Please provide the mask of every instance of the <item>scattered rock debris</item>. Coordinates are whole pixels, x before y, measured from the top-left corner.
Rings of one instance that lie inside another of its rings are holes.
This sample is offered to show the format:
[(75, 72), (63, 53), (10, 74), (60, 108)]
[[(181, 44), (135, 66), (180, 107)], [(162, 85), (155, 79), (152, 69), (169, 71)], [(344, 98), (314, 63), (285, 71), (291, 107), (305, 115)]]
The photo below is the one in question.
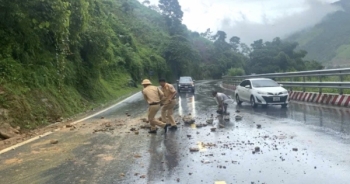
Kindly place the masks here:
[(260, 147), (255, 147), (255, 152), (260, 152)]
[(135, 153), (134, 158), (141, 158), (142, 156), (138, 154), (136, 154)]
[(70, 124), (65, 125), (66, 128), (70, 128), (75, 126), (74, 125)]
[(242, 120), (243, 118), (243, 116), (237, 115), (235, 117), (236, 120)]
[(51, 144), (58, 144), (59, 141), (56, 139), (55, 140), (51, 140), (50, 143)]
[(136, 131), (136, 128), (131, 128), (130, 131)]
[(199, 150), (199, 148), (191, 147), (193, 148), (189, 148), (190, 152), (198, 152)]
[(3, 139), (9, 139), (16, 136), (16, 135), (20, 133), (20, 132), (18, 128), (13, 128), (10, 124), (1, 122), (0, 125), (0, 141), (3, 137)]
[(260, 129), (261, 129), (262, 126), (259, 124), (257, 124), (257, 128)]
[(195, 119), (189, 114), (189, 115), (183, 117), (183, 122), (186, 124), (191, 124), (195, 123)]
[(298, 151), (298, 148), (294, 148), (291, 150), (295, 151)]
[(148, 119), (146, 118), (141, 118), (141, 121), (145, 123), (149, 123)]
[(214, 120), (215, 119), (211, 118), (207, 120), (206, 123), (209, 124), (213, 124)]
[(210, 129), (212, 130), (210, 131), (215, 132), (216, 130), (216, 128), (214, 127)]
[(200, 124), (196, 124), (196, 127), (199, 128), (203, 127), (203, 124), (199, 123)]
[(140, 128), (143, 129), (150, 129), (152, 127), (149, 125), (141, 125)]

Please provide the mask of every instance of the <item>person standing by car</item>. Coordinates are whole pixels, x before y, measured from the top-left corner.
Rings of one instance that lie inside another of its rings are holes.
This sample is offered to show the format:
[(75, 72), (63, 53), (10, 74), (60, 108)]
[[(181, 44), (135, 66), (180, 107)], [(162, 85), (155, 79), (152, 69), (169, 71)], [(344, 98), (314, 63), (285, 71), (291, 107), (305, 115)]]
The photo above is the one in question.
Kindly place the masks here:
[(221, 111), (223, 114), (227, 114), (228, 101), (230, 100), (230, 97), (229, 97), (223, 93), (220, 93), (216, 91), (215, 91), (213, 92), (212, 93), (212, 94), (218, 104), (218, 108), (219, 108), (217, 112), (220, 114)]
[(146, 102), (149, 104), (148, 113), (148, 119), (151, 125), (151, 129), (148, 133), (156, 134), (157, 132), (156, 126), (163, 127), (166, 134), (168, 126), (167, 124), (156, 119), (155, 116), (159, 110), (161, 106), (161, 100), (164, 96), (164, 94), (160, 89), (155, 86), (154, 87), (150, 81), (151, 80), (145, 79), (142, 82), (142, 84), (144, 88), (142, 91), (142, 93)]
[(167, 83), (165, 79), (160, 79), (159, 82), (160, 86), (161, 84), (161, 89), (164, 94), (164, 98), (162, 102), (163, 106), (161, 112), (162, 120), (167, 123), (166, 120), (168, 119), (170, 122), (171, 127), (169, 128), (172, 130), (176, 130), (177, 128), (176, 122), (175, 121), (173, 115), (174, 108), (176, 104), (176, 94), (177, 94), (176, 90), (172, 84)]

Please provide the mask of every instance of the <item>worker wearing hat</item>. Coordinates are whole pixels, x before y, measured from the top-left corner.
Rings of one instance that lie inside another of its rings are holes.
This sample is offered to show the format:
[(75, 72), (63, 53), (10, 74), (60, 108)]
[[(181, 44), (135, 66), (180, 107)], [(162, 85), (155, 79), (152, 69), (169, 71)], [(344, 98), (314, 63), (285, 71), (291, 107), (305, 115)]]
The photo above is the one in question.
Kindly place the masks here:
[(142, 82), (142, 84), (144, 88), (142, 91), (145, 101), (147, 102), (149, 106), (148, 111), (148, 119), (151, 125), (151, 130), (148, 132), (151, 133), (156, 134), (157, 130), (156, 126), (158, 126), (164, 128), (166, 134), (168, 126), (166, 123), (165, 123), (156, 119), (155, 117), (161, 106), (161, 100), (164, 96), (164, 94), (160, 89), (155, 86), (153, 86), (150, 80), (146, 79), (145, 78)]
[(176, 130), (177, 128), (177, 126), (173, 116), (174, 107), (176, 106), (176, 95), (177, 93), (173, 85), (166, 83), (166, 80), (164, 79), (160, 79), (159, 82), (160, 86), (161, 84), (161, 89), (164, 94), (164, 97), (162, 101), (163, 106), (161, 111), (162, 121), (166, 122), (167, 124), (169, 123), (165, 121), (168, 119), (170, 122), (170, 126), (171, 124), (170, 130)]

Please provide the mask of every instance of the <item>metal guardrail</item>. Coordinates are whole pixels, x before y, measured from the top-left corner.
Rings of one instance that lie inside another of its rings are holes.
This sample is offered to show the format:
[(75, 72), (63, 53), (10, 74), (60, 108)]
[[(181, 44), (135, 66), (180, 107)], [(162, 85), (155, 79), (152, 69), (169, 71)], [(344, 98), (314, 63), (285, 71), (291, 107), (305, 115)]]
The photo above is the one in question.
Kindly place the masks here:
[[(238, 85), (242, 80), (252, 78), (270, 78), (275, 80), (279, 83), (286, 87), (290, 87), (292, 91), (294, 87), (302, 87), (304, 92), (306, 88), (318, 88), (320, 93), (322, 93), (322, 89), (325, 88), (339, 89), (339, 93), (343, 95), (343, 89), (350, 89), (350, 82), (344, 82), (344, 76), (349, 75), (350, 77), (350, 68), (344, 68), (342, 69), (333, 69), (319, 70), (305, 71), (295, 72), (277, 73), (259, 74), (239, 76), (231, 77), (233, 76), (223, 76), (224, 83)], [(330, 82), (321, 82), (324, 78), (331, 76), (335, 76), (339, 77), (338, 81)], [(311, 77), (318, 77), (318, 82), (312, 81), (307, 81), (307, 78)], [(295, 82), (295, 78), (302, 78), (302, 82), (296, 81)], [(275, 79), (283, 79), (283, 78), (289, 81), (279, 81)]]

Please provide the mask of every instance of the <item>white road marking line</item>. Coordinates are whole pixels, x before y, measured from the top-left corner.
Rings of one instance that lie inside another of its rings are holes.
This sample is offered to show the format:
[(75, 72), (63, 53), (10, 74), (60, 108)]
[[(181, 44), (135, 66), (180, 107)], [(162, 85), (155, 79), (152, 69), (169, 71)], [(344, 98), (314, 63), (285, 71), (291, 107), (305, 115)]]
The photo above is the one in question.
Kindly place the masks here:
[[(60, 129), (56, 129), (53, 131), (47, 132), (43, 134), (32, 138), (20, 143), (7, 148), (0, 151), (0, 155), (9, 151), (14, 150), (14, 149), (39, 139), (43, 137), (47, 136), (59, 130)], [(89, 116), (73, 122), (70, 124), (74, 125), (81, 122), (91, 118), (109, 110), (132, 98), (142, 92), (138, 92), (127, 98), (111, 106), (96, 113)]]

